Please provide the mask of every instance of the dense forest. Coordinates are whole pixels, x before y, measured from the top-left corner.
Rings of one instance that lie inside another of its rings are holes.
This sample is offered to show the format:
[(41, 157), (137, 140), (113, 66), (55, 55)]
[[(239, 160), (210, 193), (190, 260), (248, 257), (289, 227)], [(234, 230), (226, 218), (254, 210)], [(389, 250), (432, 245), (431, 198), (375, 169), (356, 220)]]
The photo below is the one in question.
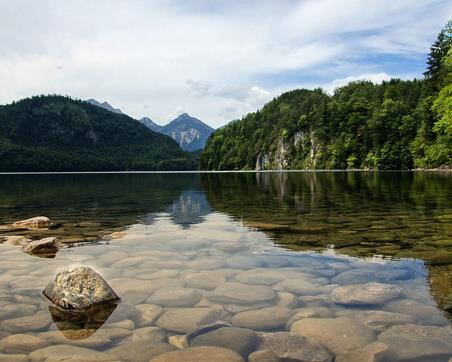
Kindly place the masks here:
[(311, 90), (301, 89), (287, 92), (269, 102), (260, 110), (215, 131), (208, 140), (200, 159), (201, 170), (254, 169), (394, 169), (432, 168), (452, 165), (452, 20), (442, 30), (431, 48), (424, 79), (410, 81), (395, 79), (377, 85), (367, 81), (353, 82), (336, 90), (332, 96), (319, 89)]
[(189, 170), (198, 168), (195, 158), (181, 149), (170, 137), (156, 133), (128, 116), (114, 113), (84, 102), (61, 96), (37, 96), (0, 107), (0, 172), (22, 171), (109, 171), (132, 170)]

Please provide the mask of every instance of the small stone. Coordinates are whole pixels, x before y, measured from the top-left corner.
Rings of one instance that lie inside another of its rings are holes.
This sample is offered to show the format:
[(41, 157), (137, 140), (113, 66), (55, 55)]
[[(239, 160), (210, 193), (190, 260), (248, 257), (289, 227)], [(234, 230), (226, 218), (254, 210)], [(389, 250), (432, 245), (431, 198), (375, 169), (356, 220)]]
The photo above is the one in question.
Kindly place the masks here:
[(430, 362), (437, 361), (445, 361), (452, 356), (452, 340), (446, 340), (441, 338), (404, 336), (388, 336), (379, 341), (387, 346), (387, 349), (381, 353), (381, 357), (378, 361), (426, 361)]
[(406, 299), (396, 300), (388, 302), (384, 307), (384, 309), (391, 312), (408, 314), (413, 316), (417, 321), (421, 321), (424, 323), (432, 325), (444, 325), (448, 323), (447, 319), (439, 312), (436, 306), (434, 306), (418, 302), (414, 300)]
[(293, 323), (299, 320), (307, 318), (331, 318), (335, 316), (333, 311), (329, 308), (325, 307), (310, 307), (304, 308), (296, 309), (290, 319), (286, 322), (286, 327), (290, 327)]
[(34, 315), (21, 317), (16, 318), (2, 321), (2, 329), (15, 333), (17, 333), (43, 330), (45, 328), (50, 324), (51, 320), (48, 314), (39, 313)]
[(209, 325), (204, 325), (189, 332), (186, 336), (188, 343), (190, 343), (194, 338), (198, 336), (217, 329), (225, 327), (230, 327), (232, 326), (228, 323), (224, 322), (215, 322), (217, 323), (207, 324)]
[(0, 362), (29, 362), (29, 360), (28, 355), (24, 354), (6, 354), (0, 353)]
[(174, 335), (170, 337), (169, 338), (168, 340), (169, 344), (170, 344), (178, 349), (182, 349), (190, 347), (189, 346), (189, 344), (185, 335)]
[(273, 289), (277, 291), (281, 291), (288, 292), (298, 295), (314, 295), (322, 293), (322, 288), (302, 279), (287, 279), (273, 285)]
[(66, 329), (63, 334), (59, 331), (51, 331), (40, 333), (38, 337), (45, 339), (50, 344), (56, 345), (63, 344), (74, 345), (82, 347), (91, 348), (95, 348), (104, 346), (108, 345), (113, 341), (108, 336), (97, 333), (95, 329)]
[(350, 285), (338, 287), (333, 290), (331, 295), (332, 299), (335, 303), (352, 306), (367, 305), (374, 305), (383, 303), (389, 300), (397, 298), (401, 293), (401, 288), (390, 284), (374, 283), (367, 283), (365, 284)]
[(381, 340), (391, 336), (416, 337), (426, 337), (431, 338), (442, 339), (447, 340), (452, 342), (452, 331), (448, 328), (434, 326), (430, 326), (413, 324), (406, 324), (402, 325), (396, 325), (389, 328), (381, 333), (377, 338)]
[(281, 362), (281, 361), (271, 350), (267, 349), (263, 350), (259, 350), (252, 353), (248, 356), (248, 362)]
[(357, 313), (354, 311), (352, 312), (354, 319), (361, 322), (373, 330), (377, 332), (381, 332), (387, 330), (391, 326), (395, 324), (405, 324), (412, 323), (415, 321), (413, 317), (405, 314), (388, 312), (384, 311), (368, 311)]
[(197, 290), (189, 288), (175, 287), (164, 287), (155, 292), (151, 297), (147, 299), (147, 303), (156, 304), (167, 307), (190, 307), (196, 304), (201, 300), (202, 296)]
[(186, 275), (185, 279), (187, 286), (194, 288), (205, 289), (210, 290), (216, 288), (217, 286), (226, 282), (226, 280), (224, 277), (208, 272), (202, 272), (198, 273), (194, 273)]
[(269, 307), (256, 310), (247, 311), (236, 314), (232, 319), (232, 324), (235, 326), (247, 328), (262, 331), (269, 331), (283, 328), (288, 320), (294, 312), (288, 308), (275, 306), (276, 307)]
[(244, 359), (239, 355), (233, 351), (223, 348), (206, 346), (202, 347), (189, 348), (177, 351), (169, 352), (158, 356), (152, 359), (150, 362), (221, 362), (244, 362)]
[(15, 334), (3, 338), (0, 342), (0, 351), (10, 353), (30, 352), (34, 350), (42, 348), (48, 345), (47, 341), (41, 338), (32, 335), (24, 334)]
[(141, 305), (136, 305), (136, 309), (138, 310), (139, 314), (139, 325), (142, 326), (146, 326), (154, 324), (157, 319), (163, 313), (163, 309), (159, 306), (150, 304), (139, 304)]
[(144, 328), (139, 328), (133, 331), (132, 339), (131, 337), (132, 342), (142, 342), (153, 345), (153, 344), (162, 343), (166, 340), (166, 332), (161, 329), (162, 328), (156, 327), (142, 327)]
[(174, 350), (175, 348), (169, 344), (160, 342), (154, 343), (149, 343), (141, 341), (136, 342), (129, 342), (121, 344), (106, 351), (107, 353), (117, 357), (110, 360), (113, 362), (119, 361), (136, 362), (148, 362), (155, 357), (166, 353)]
[(81, 310), (86, 309), (101, 303), (116, 302), (120, 299), (113, 290), (103, 278), (90, 267), (82, 266), (72, 266), (59, 270), (53, 280), (49, 282), (43, 292), (44, 295), (56, 305), (64, 309), (77, 309)]
[(363, 324), (350, 318), (341, 317), (343, 318), (308, 318), (297, 321), (290, 326), (290, 332), (307, 337), (320, 343), (336, 355), (346, 352), (353, 349), (362, 347), (374, 341), (375, 337), (374, 332)]
[(220, 285), (215, 289), (212, 295), (208, 295), (207, 298), (214, 302), (223, 303), (250, 304), (274, 300), (277, 296), (271, 288), (264, 286), (256, 286), (232, 282)]
[(23, 246), (22, 250), (26, 253), (34, 255), (45, 255), (54, 256), (62, 246), (53, 236), (46, 238), (31, 242)]
[(222, 316), (221, 311), (210, 308), (180, 308), (176, 309), (171, 309), (167, 311), (157, 320), (156, 324), (160, 327), (167, 330), (180, 333), (187, 333), (196, 328), (202, 325), (212, 323), (218, 320)]
[(232, 327), (222, 327), (224, 328), (219, 328), (200, 335), (194, 338), (190, 342), (190, 346), (212, 346), (226, 348), (236, 352), (245, 358), (258, 346), (260, 340), (256, 332), (249, 329)]
[(29, 219), (13, 222), (13, 226), (17, 228), (26, 228), (32, 230), (44, 229), (48, 229), (52, 224), (49, 218), (48, 218), (44, 216), (37, 216), (39, 217), (34, 217)]
[(383, 354), (387, 351), (388, 347), (384, 342), (376, 341), (365, 346), (361, 348), (355, 349), (340, 355), (336, 357), (335, 362), (370, 362), (385, 361), (382, 358)]
[(333, 357), (330, 352), (319, 343), (304, 337), (286, 332), (278, 332), (280, 333), (264, 334), (263, 336), (265, 341), (265, 345), (278, 357), (283, 360), (306, 362), (312, 361), (321, 362), (329, 362), (333, 361)]
[(279, 292), (277, 293), (278, 297), (277, 305), (280, 306), (290, 308), (294, 308), (296, 307), (298, 303), (298, 299), (294, 294), (286, 292)]
[(31, 362), (64, 362), (68, 361), (73, 362), (84, 362), (88, 361), (93, 362), (109, 362), (117, 360), (114, 356), (106, 353), (80, 347), (67, 345), (53, 345), (30, 353), (29, 357)]

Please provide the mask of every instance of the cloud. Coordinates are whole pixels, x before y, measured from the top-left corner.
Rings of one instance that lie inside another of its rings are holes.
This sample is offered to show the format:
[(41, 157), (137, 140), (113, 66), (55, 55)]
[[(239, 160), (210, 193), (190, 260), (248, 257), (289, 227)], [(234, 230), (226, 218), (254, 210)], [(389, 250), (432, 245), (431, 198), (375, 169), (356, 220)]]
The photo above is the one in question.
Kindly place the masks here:
[(383, 72), (381, 73), (377, 73), (363, 74), (355, 76), (350, 76), (340, 79), (336, 79), (329, 83), (323, 86), (323, 87), (328, 93), (333, 94), (336, 89), (341, 87), (351, 82), (360, 81), (370, 81), (376, 84), (380, 84), (384, 81), (387, 81), (395, 77), (395, 76), (387, 74)]
[[(303, 0), (260, 0), (218, 2), (213, 0), (131, 0), (126, 2), (118, 0), (77, 0), (65, 2), (54, 0), (17, 0), (2, 3), (0, 14), (0, 83), (0, 104), (39, 93), (61, 93), (84, 99), (93, 98), (104, 100), (137, 118), (147, 116), (163, 124), (175, 117), (181, 109), (217, 127), (259, 107), (283, 91), (299, 86), (315, 87), (325, 85), (330, 89), (345, 80), (384, 74), (398, 76), (409, 74), (420, 75), (422, 70), (422, 58), (442, 26), (452, 15), (452, 4), (446, 0), (418, 0), (414, 6), (412, 0)], [(387, 61), (390, 54), (394, 60)]]

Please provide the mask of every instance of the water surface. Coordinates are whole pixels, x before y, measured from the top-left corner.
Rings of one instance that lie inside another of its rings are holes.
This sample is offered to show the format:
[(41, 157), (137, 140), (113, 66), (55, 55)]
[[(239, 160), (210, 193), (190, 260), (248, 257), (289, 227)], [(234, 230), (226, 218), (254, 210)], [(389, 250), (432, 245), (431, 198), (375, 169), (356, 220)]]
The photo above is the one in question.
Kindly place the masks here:
[[(374, 353), (376, 342), (384, 343), (389, 348), (385, 360), (448, 360), (452, 355), (450, 318), (452, 313), (452, 178), (451, 174), (398, 172), (301, 172), (290, 173), (7, 175), (0, 175), (0, 225), (6, 225), (18, 220), (40, 215), (48, 216), (55, 224), (48, 230), (19, 230), (2, 226), (0, 233), (4, 241), (15, 234), (35, 239), (53, 235), (66, 245), (54, 258), (41, 258), (23, 253), (18, 245), (0, 244), (0, 354), (20, 354), (23, 360), (45, 360), (46, 355), (35, 353), (52, 345), (66, 346), (57, 350), (59, 359), (77, 352), (67, 346), (76, 346), (103, 353), (95, 358), (125, 361), (146, 360), (174, 348), (174, 335), (184, 335), (194, 328), (218, 321), (255, 330), (258, 334), (296, 329), (293, 325), (302, 321), (321, 328), (321, 320), (334, 326), (350, 321), (350, 348), (325, 344), (336, 358), (351, 358), (351, 353)], [(117, 307), (103, 310), (87, 319), (66, 315), (52, 307), (40, 293), (59, 267), (76, 263), (92, 266), (110, 283), (123, 300)], [(358, 306), (339, 302), (334, 296), (336, 288), (352, 285), (366, 285), (373, 282), (396, 288), (398, 292), (389, 299)], [(36, 337), (33, 343), (13, 343), (11, 337), (18, 334)], [(244, 313), (249, 311), (275, 311), (274, 318)], [(360, 327), (369, 335), (366, 341), (356, 339), (353, 335)], [(250, 345), (243, 357), (264, 346)]]

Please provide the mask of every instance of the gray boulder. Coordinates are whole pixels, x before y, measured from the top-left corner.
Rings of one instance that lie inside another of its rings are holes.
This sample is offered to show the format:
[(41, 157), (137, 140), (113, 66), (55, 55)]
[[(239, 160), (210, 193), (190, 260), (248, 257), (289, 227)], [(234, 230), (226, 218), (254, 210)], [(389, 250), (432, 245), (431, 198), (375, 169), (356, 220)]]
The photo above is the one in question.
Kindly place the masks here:
[(119, 297), (108, 284), (99, 274), (89, 267), (83, 266), (73, 266), (59, 270), (53, 280), (48, 283), (43, 292), (44, 295), (57, 306), (66, 310), (85, 310), (100, 304), (119, 301)]

